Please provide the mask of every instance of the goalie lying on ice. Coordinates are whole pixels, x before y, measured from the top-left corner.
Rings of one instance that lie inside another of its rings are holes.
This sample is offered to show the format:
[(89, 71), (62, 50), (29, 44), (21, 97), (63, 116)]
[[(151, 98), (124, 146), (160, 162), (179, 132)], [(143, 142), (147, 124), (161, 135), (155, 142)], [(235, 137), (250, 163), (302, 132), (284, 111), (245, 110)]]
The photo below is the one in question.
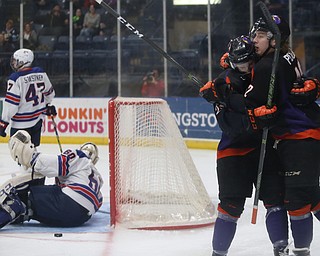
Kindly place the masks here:
[[(100, 191), (103, 181), (95, 166), (98, 159), (98, 149), (96, 145), (89, 142), (84, 144), (78, 149), (69, 149), (58, 155), (45, 154), (37, 151), (33, 144), (31, 143), (30, 136), (26, 131), (20, 130), (13, 135), (9, 141), (9, 147), (12, 158), (27, 169), (32, 169), (32, 173), (26, 173), (25, 175), (14, 177), (0, 187), (0, 228), (10, 223), (20, 223), (32, 219), (36, 220), (44, 224), (52, 226), (67, 227), (79, 226), (89, 220), (94, 213), (99, 209), (102, 204), (102, 195)], [(35, 181), (43, 176), (56, 178), (56, 184), (52, 185), (40, 185)]]

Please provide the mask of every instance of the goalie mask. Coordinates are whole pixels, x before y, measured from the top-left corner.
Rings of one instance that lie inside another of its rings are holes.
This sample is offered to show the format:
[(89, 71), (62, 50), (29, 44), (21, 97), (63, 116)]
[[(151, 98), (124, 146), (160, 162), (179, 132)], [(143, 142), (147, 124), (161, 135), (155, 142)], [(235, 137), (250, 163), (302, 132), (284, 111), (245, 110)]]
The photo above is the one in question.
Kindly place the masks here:
[(15, 71), (18, 71), (22, 69), (27, 67), (31, 67), (32, 63), (34, 60), (34, 55), (32, 51), (28, 49), (20, 49), (16, 51), (15, 51), (11, 58), (10, 63), (11, 68)]
[(89, 142), (85, 143), (78, 149), (82, 151), (83, 151), (92, 162), (94, 165), (98, 162), (99, 158), (98, 154), (98, 150), (97, 146), (93, 143)]

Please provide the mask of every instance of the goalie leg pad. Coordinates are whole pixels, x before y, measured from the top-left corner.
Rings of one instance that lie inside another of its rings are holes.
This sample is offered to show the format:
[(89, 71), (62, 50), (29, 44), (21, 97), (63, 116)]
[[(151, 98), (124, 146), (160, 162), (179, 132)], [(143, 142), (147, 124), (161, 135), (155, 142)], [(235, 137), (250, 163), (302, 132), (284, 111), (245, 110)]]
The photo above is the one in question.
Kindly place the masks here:
[(8, 195), (8, 196), (6, 200), (0, 206), (0, 228), (1, 228), (12, 222), (16, 220), (20, 215), (25, 213), (25, 207), (24, 205), (16, 194), (14, 190)]
[(4, 183), (0, 186), (0, 206), (6, 200), (8, 195), (9, 195), (13, 188), (15, 188), (18, 192), (29, 188), (29, 186), (38, 185), (40, 180), (42, 180), (44, 176), (42, 174), (34, 172), (35, 173), (29, 173), (29, 172), (14, 177), (10, 179)]
[(9, 149), (12, 157), (14, 161), (18, 162), (17, 163), (27, 167), (31, 167), (31, 161), (33, 158), (34, 153), (36, 153), (36, 150), (34, 146), (31, 142), (31, 138), (28, 132), (27, 132), (23, 130), (19, 130), (10, 138), (9, 143)]

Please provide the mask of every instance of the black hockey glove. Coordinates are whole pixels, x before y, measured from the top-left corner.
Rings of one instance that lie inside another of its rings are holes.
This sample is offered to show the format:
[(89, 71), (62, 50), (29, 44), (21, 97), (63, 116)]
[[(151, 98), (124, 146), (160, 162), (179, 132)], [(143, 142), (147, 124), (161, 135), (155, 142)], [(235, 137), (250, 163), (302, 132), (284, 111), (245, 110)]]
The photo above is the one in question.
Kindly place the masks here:
[(295, 83), (294, 84), (289, 97), (290, 101), (293, 105), (301, 107), (301, 106), (305, 106), (311, 103), (312, 103), (318, 99), (320, 95), (320, 82), (315, 78), (304, 78), (299, 81)]
[(215, 89), (215, 85), (213, 81), (208, 81), (204, 86), (200, 88), (199, 93), (199, 95), (208, 101), (209, 103), (214, 104), (214, 103), (219, 101), (219, 98), (218, 100), (217, 95)]
[(5, 137), (7, 136), (5, 135), (7, 135), (5, 131), (9, 123), (6, 122), (0, 119), (0, 136)]
[(216, 79), (214, 83), (215, 83), (215, 88), (216, 94), (219, 100), (223, 102), (228, 103), (229, 98), (233, 91), (231, 85), (224, 80), (226, 79), (221, 78), (217, 78), (219, 79)]
[(54, 105), (51, 105), (47, 104), (46, 109), (45, 115), (50, 116), (51, 116), (55, 117), (57, 114), (56, 109)]
[(222, 102), (227, 103), (229, 97), (232, 93), (232, 89), (230, 84), (226, 83), (225, 79), (219, 78), (214, 81), (215, 82), (210, 81), (206, 83), (203, 87), (200, 88), (200, 96), (201, 96), (206, 99), (209, 103)]
[(248, 115), (251, 126), (253, 130), (256, 130), (264, 128), (269, 128), (273, 126), (275, 124), (277, 115), (278, 114), (277, 109), (278, 108), (274, 105), (272, 108), (268, 108), (264, 105), (254, 109), (248, 109)]

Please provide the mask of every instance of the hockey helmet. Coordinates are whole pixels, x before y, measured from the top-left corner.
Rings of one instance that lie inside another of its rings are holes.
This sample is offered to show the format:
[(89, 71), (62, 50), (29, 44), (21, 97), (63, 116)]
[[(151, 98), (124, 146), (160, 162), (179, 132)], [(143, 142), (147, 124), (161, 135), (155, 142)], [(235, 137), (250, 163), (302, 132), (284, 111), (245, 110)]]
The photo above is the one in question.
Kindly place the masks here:
[[(273, 38), (273, 34), (272, 30), (261, 16), (254, 24), (250, 30), (250, 31), (249, 35), (252, 41), (255, 36), (257, 31), (263, 31), (267, 32), (267, 35), (269, 40)], [(278, 27), (281, 35), (281, 41), (282, 45), (287, 40), (290, 35), (290, 28), (288, 23), (284, 19), (277, 15), (272, 15), (272, 18)]]
[(249, 37), (243, 35), (241, 36), (231, 40), (230, 41), (228, 45), (229, 60), (234, 63), (241, 63), (246, 62), (252, 59), (254, 52), (254, 46), (252, 42), (249, 38)]
[(231, 67), (234, 69), (240, 64), (244, 63), (248, 63), (249, 61), (253, 59), (254, 52), (254, 46), (252, 42), (249, 38), (250, 37), (246, 36), (243, 35), (231, 40), (230, 41), (228, 45), (228, 56)]
[(78, 148), (85, 153), (90, 160), (91, 158), (91, 160), (94, 165), (98, 162), (99, 158), (98, 153), (98, 148), (94, 143), (88, 142), (80, 146), (82, 147)]
[(33, 61), (34, 61), (34, 53), (29, 49), (22, 48), (14, 52), (11, 58), (10, 64), (12, 69), (15, 71), (17, 71), (23, 68), (29, 67), (31, 66)]

